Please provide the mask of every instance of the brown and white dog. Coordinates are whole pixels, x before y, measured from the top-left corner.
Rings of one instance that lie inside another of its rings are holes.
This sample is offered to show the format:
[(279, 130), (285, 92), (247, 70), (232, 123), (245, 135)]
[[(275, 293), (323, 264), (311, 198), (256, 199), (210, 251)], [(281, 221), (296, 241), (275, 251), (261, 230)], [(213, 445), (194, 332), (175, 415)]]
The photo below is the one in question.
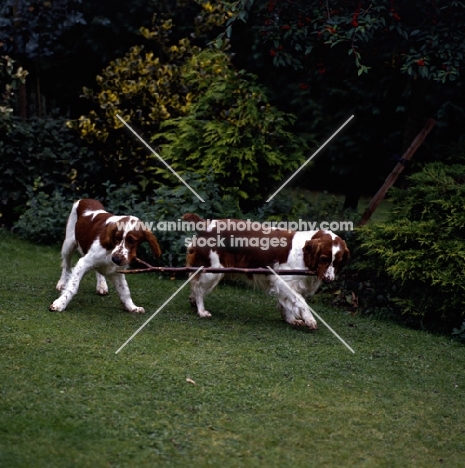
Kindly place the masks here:
[[(253, 275), (253, 281), (277, 298), (283, 319), (289, 324), (303, 326), (313, 329), (317, 329), (317, 323), (304, 299), (306, 295), (314, 294), (321, 284), (332, 282), (349, 259), (350, 253), (344, 240), (330, 231), (292, 231), (276, 229), (251, 230), (237, 229), (240, 223), (244, 226), (245, 222), (241, 220), (214, 220), (209, 223), (196, 215), (189, 213), (182, 217), (186, 222), (205, 225), (192, 240), (187, 249), (187, 267), (238, 268), (260, 268), (271, 267), (275, 270), (293, 270), (297, 269), (315, 271), (317, 276), (280, 275), (279, 279), (274, 275)], [(210, 317), (211, 313), (204, 308), (204, 297), (212, 291), (225, 274), (202, 272), (192, 279), (190, 301), (197, 306), (197, 312), (200, 317)]]
[[(124, 274), (117, 271), (127, 268), (136, 255), (137, 249), (142, 242), (147, 241), (154, 255), (158, 257), (162, 254), (156, 238), (150, 231), (146, 230), (140, 220), (133, 216), (115, 216), (105, 211), (103, 206), (99, 201), (91, 199), (82, 199), (74, 203), (67, 222), (65, 239), (62, 246), (62, 273), (56, 287), (62, 294), (50, 306), (50, 311), (64, 311), (77, 292), (82, 277), (90, 270), (96, 270), (97, 283), (96, 290), (99, 295), (108, 295), (108, 287), (105, 277), (110, 279), (118, 293), (123, 306), (130, 312), (137, 313), (145, 313), (144, 309), (135, 305), (131, 298), (129, 288)], [(76, 250), (82, 255), (75, 266), (71, 268), (72, 257)]]

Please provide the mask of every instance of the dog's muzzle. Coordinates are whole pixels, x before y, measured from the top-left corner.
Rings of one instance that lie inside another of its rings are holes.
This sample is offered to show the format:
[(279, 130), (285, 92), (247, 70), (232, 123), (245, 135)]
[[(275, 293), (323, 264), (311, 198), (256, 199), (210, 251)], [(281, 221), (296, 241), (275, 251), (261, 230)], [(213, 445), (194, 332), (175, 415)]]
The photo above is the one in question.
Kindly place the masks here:
[(121, 257), (113, 255), (111, 258), (112, 262), (120, 267), (123, 262), (123, 259)]

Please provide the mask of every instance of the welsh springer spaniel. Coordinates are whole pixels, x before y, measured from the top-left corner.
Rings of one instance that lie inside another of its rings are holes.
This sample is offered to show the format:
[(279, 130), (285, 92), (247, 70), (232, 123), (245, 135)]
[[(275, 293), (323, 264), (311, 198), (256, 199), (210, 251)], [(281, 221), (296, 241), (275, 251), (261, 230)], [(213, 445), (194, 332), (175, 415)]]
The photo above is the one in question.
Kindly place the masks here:
[[(212, 220), (208, 226), (206, 221), (194, 214), (188, 213), (182, 218), (191, 223), (205, 223), (206, 229), (197, 230), (198, 234), (189, 245), (187, 251), (187, 267), (238, 268), (260, 268), (271, 267), (275, 270), (307, 269), (316, 272), (316, 276), (279, 275), (253, 275), (254, 282), (273, 295), (277, 296), (282, 317), (288, 323), (295, 326), (305, 326), (311, 329), (317, 329), (317, 323), (303, 297), (315, 293), (321, 284), (332, 282), (349, 259), (350, 253), (344, 240), (330, 231), (292, 231), (276, 229), (246, 230), (236, 229), (241, 220)], [(204, 297), (212, 291), (223, 277), (222, 273), (201, 272), (192, 279), (190, 300), (197, 308), (197, 312), (200, 317), (210, 317), (211, 313), (204, 308)]]
[[(125, 276), (117, 271), (126, 268), (136, 256), (137, 248), (143, 241), (147, 241), (154, 255), (158, 257), (162, 254), (157, 240), (151, 232), (146, 230), (139, 219), (133, 216), (115, 216), (105, 211), (103, 205), (98, 201), (91, 199), (82, 199), (74, 203), (67, 222), (65, 239), (63, 243), (61, 254), (62, 258), (62, 273), (56, 287), (62, 294), (50, 306), (50, 311), (64, 311), (77, 292), (82, 277), (90, 270), (96, 270), (97, 283), (96, 290), (99, 295), (108, 295), (108, 287), (105, 277), (110, 279), (118, 293), (123, 306), (130, 312), (137, 313), (145, 313), (144, 309), (135, 305), (132, 300)], [(82, 255), (75, 266), (71, 268), (72, 257), (76, 250)]]

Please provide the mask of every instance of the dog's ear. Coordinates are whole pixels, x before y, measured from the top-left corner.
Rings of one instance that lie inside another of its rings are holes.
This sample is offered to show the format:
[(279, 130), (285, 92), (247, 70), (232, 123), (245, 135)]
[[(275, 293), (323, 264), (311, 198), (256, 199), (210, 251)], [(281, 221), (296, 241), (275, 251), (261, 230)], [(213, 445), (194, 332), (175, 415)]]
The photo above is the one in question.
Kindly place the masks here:
[(316, 271), (318, 267), (318, 262), (320, 254), (321, 248), (321, 242), (319, 238), (313, 238), (307, 241), (306, 242), (303, 248), (303, 255), (304, 263), (307, 268), (312, 271)]
[(161, 250), (157, 240), (155, 236), (150, 231), (146, 230), (145, 231), (145, 239), (148, 243), (150, 247), (153, 254), (158, 258), (161, 256)]
[(103, 248), (107, 250), (112, 250), (116, 246), (117, 242), (116, 236), (118, 229), (117, 223), (109, 223), (103, 231), (100, 237), (100, 242)]
[(343, 251), (341, 260), (338, 263), (336, 269), (338, 274), (339, 272), (346, 266), (350, 259), (350, 252), (345, 242), (343, 240)]

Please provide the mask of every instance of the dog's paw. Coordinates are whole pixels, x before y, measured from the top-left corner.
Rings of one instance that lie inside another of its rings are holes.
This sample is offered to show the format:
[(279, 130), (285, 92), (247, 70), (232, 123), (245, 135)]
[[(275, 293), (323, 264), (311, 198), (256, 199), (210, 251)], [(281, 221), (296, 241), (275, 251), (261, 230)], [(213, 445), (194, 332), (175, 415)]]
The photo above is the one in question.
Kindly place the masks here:
[(315, 320), (311, 321), (297, 320), (295, 320), (290, 324), (296, 327), (306, 327), (311, 330), (315, 330), (318, 328)]
[(318, 328), (317, 323), (314, 319), (313, 321), (307, 322), (305, 325), (311, 330), (317, 330)]
[(142, 307), (137, 307), (137, 306), (130, 310), (131, 313), (136, 314), (143, 314), (145, 313), (145, 309)]
[(60, 302), (59, 300), (55, 300), (49, 307), (50, 312), (51, 311), (55, 311), (60, 312), (64, 310), (65, 308)]
[(199, 311), (197, 312), (199, 317), (205, 318), (209, 318), (213, 316), (212, 315), (209, 311), (205, 310), (201, 311)]
[(98, 286), (96, 289), (96, 293), (101, 296), (105, 296), (109, 294), (108, 288), (107, 286), (103, 287), (102, 286)]
[(65, 281), (61, 281), (60, 279), (56, 285), (56, 289), (61, 292), (62, 291), (65, 289), (66, 283)]
[(302, 320), (295, 320), (292, 322), (290, 322), (290, 324), (296, 327), (300, 327), (305, 326), (305, 322)]

